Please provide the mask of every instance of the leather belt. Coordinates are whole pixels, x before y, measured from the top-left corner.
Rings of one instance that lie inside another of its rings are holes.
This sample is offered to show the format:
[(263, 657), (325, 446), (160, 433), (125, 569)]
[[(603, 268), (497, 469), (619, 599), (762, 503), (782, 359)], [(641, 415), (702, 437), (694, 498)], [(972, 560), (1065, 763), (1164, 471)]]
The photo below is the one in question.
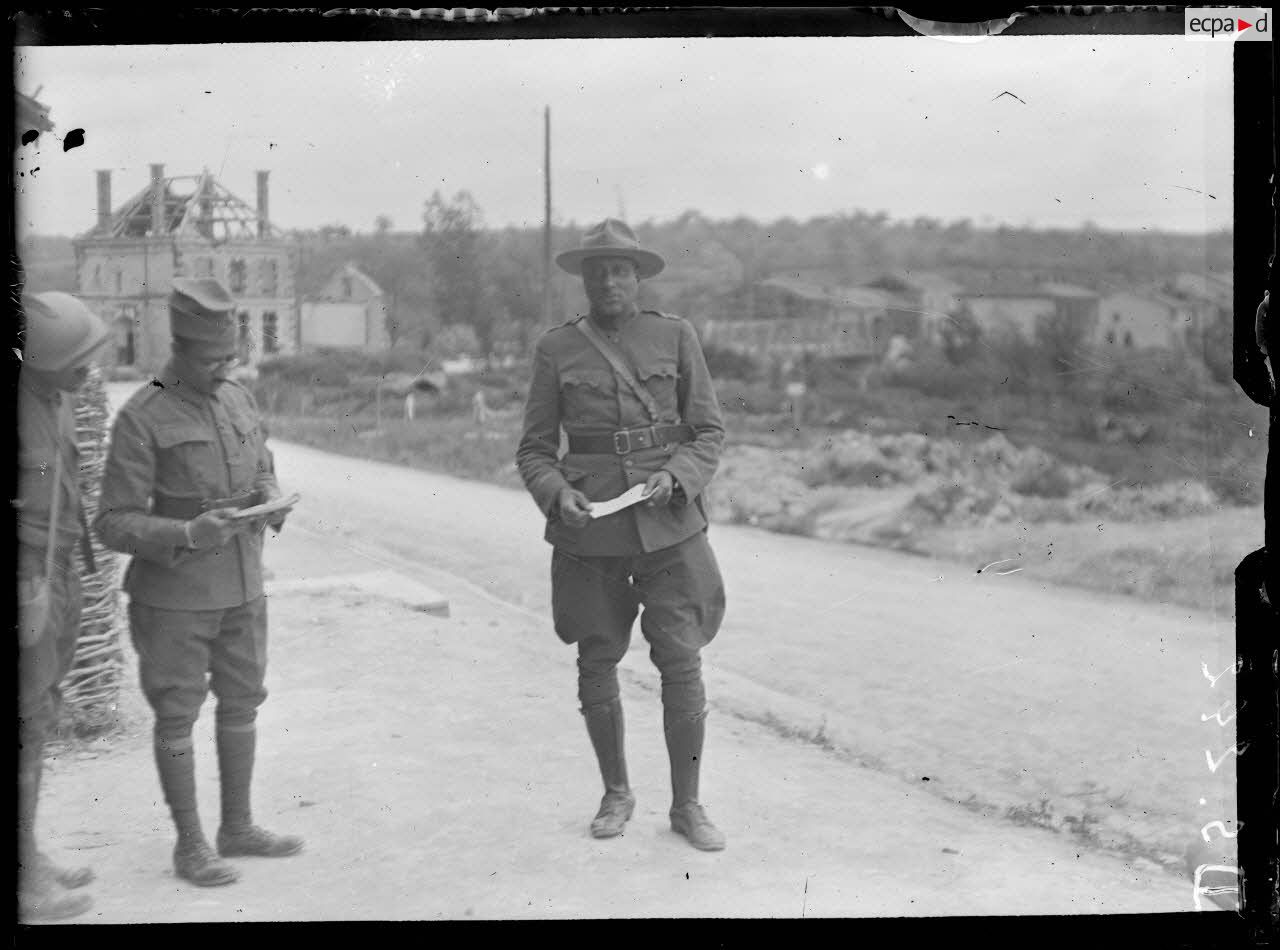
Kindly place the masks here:
[(152, 510), (153, 515), (184, 520), (190, 520), (209, 510), (216, 508), (229, 508), (240, 509), (247, 508), (262, 502), (263, 493), (258, 490), (253, 490), (235, 496), (211, 499), (185, 498), (156, 494)]
[(692, 426), (684, 424), (649, 426), (618, 431), (608, 435), (593, 436), (570, 435), (568, 439), (569, 452), (577, 454), (608, 454), (625, 455), (635, 451), (673, 443), (685, 443), (693, 440), (695, 434)]

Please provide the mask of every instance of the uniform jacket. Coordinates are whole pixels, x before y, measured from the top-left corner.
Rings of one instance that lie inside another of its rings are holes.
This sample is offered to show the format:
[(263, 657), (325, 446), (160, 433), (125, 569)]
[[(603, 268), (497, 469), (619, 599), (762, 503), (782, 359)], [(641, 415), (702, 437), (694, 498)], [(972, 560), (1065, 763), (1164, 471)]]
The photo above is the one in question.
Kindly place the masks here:
[[(717, 469), (725, 434), (715, 393), (696, 332), (682, 317), (644, 310), (621, 321), (615, 333), (599, 330), (620, 352), (660, 407), (660, 419), (652, 420), (640, 400), (575, 324), (588, 317), (578, 317), (543, 334), (536, 343), (522, 437), (517, 452), (517, 467), (529, 491), (548, 520), (545, 537), (554, 547), (580, 555), (626, 556), (662, 549), (685, 540), (708, 526), (698, 499)], [(646, 480), (658, 470), (670, 471), (678, 487), (668, 507), (656, 507), (643, 503), (573, 529), (558, 518), (556, 499), (564, 487), (575, 487), (593, 501), (607, 500)], [(610, 435), (615, 431), (657, 424), (683, 423), (692, 426), (696, 437), (690, 442), (649, 448), (627, 454), (560, 454), (562, 428), (566, 435)]]
[(157, 386), (153, 381), (134, 394), (120, 410), (114, 423), (95, 528), (105, 546), (133, 556), (124, 584), (133, 601), (159, 608), (201, 610), (239, 606), (262, 595), (261, 533), (251, 530), (239, 532), (221, 547), (196, 550), (187, 547), (185, 524), (202, 500), (230, 498), (256, 489), (268, 497), (278, 494), (271, 454), (267, 448), (257, 406), (250, 392), (236, 381), (225, 381), (209, 395), (177, 381), (170, 363)]
[(15, 501), (18, 542), (18, 576), (24, 579), (44, 575), (54, 487), (53, 482), (57, 452), (63, 454), (58, 521), (54, 547), (67, 550), (82, 537), (78, 481), (78, 455), (75, 436), (76, 430), (71, 397), (44, 386), (22, 372), (19, 383), (18, 404), (19, 422), (18, 497)]

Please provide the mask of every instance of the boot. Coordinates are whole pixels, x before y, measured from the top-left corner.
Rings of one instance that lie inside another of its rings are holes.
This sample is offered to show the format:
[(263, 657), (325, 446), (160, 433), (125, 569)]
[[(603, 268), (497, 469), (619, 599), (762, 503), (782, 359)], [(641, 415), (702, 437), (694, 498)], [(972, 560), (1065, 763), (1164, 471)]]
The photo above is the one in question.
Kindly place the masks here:
[(191, 736), (180, 738), (155, 737), (154, 752), (163, 793), (172, 814), (178, 836), (173, 856), (174, 870), (178, 877), (202, 887), (228, 885), (238, 880), (239, 874), (232, 866), (218, 859), (204, 835), (198, 813), (195, 784), (194, 751)]
[(634, 812), (635, 800), (629, 786), (624, 753), (624, 717), (620, 699), (615, 698), (605, 703), (583, 707), (582, 711), (598, 762), (605, 790), (599, 809), (590, 826), (591, 835), (596, 838), (607, 838), (621, 835), (625, 825)]
[(42, 852), (37, 851), (33, 863), (36, 870), (50, 876), (60, 885), (69, 889), (74, 889), (86, 886), (95, 879), (94, 871), (88, 867), (64, 868), (54, 863), (52, 859)]
[(284, 857), (296, 854), (304, 848), (303, 838), (276, 834), (253, 824), (250, 805), (251, 782), (256, 748), (256, 729), (251, 725), (231, 728), (220, 726), (216, 732), (221, 794), (221, 824), (216, 837), (218, 853), (224, 857), (247, 856), (270, 857)]
[(722, 850), (726, 845), (725, 837), (712, 823), (698, 801), (699, 778), (705, 731), (705, 711), (694, 715), (664, 711), (664, 729), (671, 767), (673, 801), (670, 816), (672, 830), (686, 837), (695, 848), (708, 851)]
[(52, 874), (31, 869), (19, 888), (18, 897), (20, 921), (26, 922), (62, 920), (81, 915), (91, 909), (93, 902), (89, 895), (81, 891), (73, 891), (60, 884)]
[[(32, 919), (59, 919), (81, 913), (91, 905), (91, 901), (81, 901), (74, 895), (64, 895), (61, 891), (85, 886), (93, 880), (93, 871), (88, 868), (65, 869), (58, 866), (36, 846), (35, 825), (43, 765), (43, 743), (24, 735), (19, 753), (18, 786), (19, 809), (18, 828), (19, 843), (18, 856), (22, 877), (22, 896)], [(71, 911), (74, 906), (84, 909)]]

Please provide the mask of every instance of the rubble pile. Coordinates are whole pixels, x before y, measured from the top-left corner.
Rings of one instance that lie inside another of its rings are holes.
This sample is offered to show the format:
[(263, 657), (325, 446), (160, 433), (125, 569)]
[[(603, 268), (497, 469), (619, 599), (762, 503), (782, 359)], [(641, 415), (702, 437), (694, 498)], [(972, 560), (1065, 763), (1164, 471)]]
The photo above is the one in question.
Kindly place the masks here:
[(828, 538), (912, 547), (912, 539), (929, 530), (950, 526), (981, 526), (1014, 521), (1039, 522), (1101, 518), (1129, 521), (1175, 518), (1211, 512), (1218, 505), (1210, 488), (1198, 481), (1172, 482), (1154, 486), (1115, 485), (1105, 475), (1086, 466), (1065, 464), (1039, 446), (1017, 447), (1000, 432), (966, 443), (911, 433), (874, 435), (847, 430), (810, 449), (771, 449), (749, 444), (728, 447), (708, 499), (712, 519)]

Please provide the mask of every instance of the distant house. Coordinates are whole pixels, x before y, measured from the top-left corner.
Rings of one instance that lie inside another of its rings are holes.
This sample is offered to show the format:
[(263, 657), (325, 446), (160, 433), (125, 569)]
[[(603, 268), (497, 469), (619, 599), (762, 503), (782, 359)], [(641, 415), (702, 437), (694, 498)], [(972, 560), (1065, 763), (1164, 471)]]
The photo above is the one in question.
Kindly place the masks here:
[(1233, 310), (1233, 285), (1230, 279), (1213, 274), (1184, 272), (1167, 281), (1158, 288), (1160, 293), (1178, 302), (1184, 313), (1184, 338), (1190, 339), (1201, 333), (1211, 324)]
[(1093, 343), (1104, 349), (1127, 350), (1157, 349), (1171, 351), (1181, 351), (1186, 345), (1186, 333), (1191, 321), (1190, 311), (1185, 302), (1152, 289), (1145, 292), (1119, 291), (1106, 294), (1099, 299), (1099, 319)]
[(1069, 284), (1000, 275), (986, 278), (976, 277), (958, 294), (959, 302), (967, 307), (985, 334), (996, 334), (1013, 332), (1029, 339), (1034, 338), (1037, 329), (1051, 320), (1062, 319), (1078, 326), (1086, 338), (1092, 337), (1098, 323), (1098, 293), (1088, 289)]
[(257, 207), (252, 207), (222, 186), (207, 169), (199, 175), (165, 176), (163, 164), (152, 164), (149, 184), (119, 207), (112, 209), (110, 170), (97, 172), (97, 225), (74, 239), (78, 294), (108, 324), (113, 339), (103, 356), (104, 365), (131, 365), (147, 372), (158, 372), (171, 351), (167, 299), (174, 277), (216, 277), (224, 283), (237, 304), (240, 360), (251, 367), (264, 354), (294, 350), (297, 308), (294, 287), (296, 256), (292, 244), (268, 219), (268, 171), (257, 172)]
[(831, 356), (870, 356), (887, 349), (889, 338), (886, 334), (890, 295), (878, 290), (849, 287), (823, 287), (788, 277), (775, 277), (760, 282), (755, 288), (755, 319), (708, 321), (703, 329), (703, 343), (748, 353), (790, 356), (811, 351)]
[(1210, 273), (1199, 273), (1183, 272), (1176, 275), (1169, 283), (1169, 290), (1178, 295), (1215, 304), (1230, 306), (1233, 298), (1233, 281), (1227, 277)]
[(299, 342), (301, 347), (341, 347), (383, 351), (391, 346), (387, 325), (387, 304), (384, 292), (376, 282), (352, 263), (347, 263), (330, 277), (317, 293), (306, 295), (301, 304)]
[(937, 341), (941, 326), (949, 316), (959, 309), (960, 297), (964, 290), (962, 285), (939, 274), (930, 272), (906, 270), (880, 275), (866, 282), (864, 286), (887, 293), (891, 297), (888, 306), (885, 330), (890, 337), (897, 335), (909, 340)]

